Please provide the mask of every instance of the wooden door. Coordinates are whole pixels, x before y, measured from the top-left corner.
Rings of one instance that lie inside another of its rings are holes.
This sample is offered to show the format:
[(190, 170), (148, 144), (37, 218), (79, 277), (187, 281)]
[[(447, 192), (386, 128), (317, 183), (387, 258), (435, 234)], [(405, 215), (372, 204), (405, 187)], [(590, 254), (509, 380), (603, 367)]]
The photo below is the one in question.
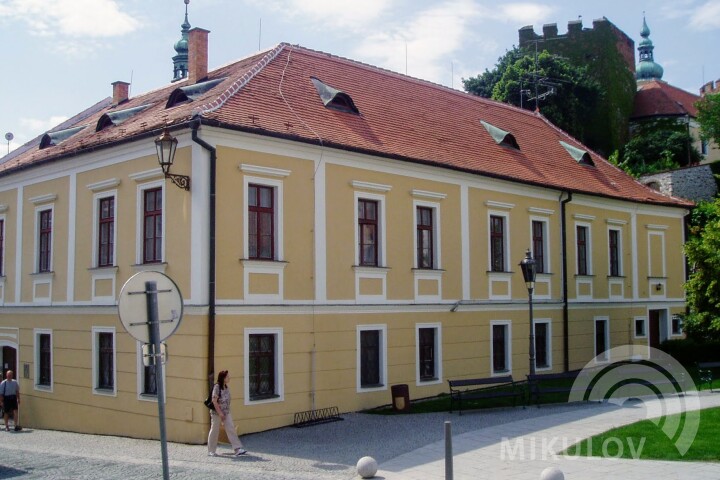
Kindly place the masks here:
[(2, 377), (4, 380), (7, 370), (13, 370), (14, 374), (14, 378), (18, 378), (17, 363), (17, 359), (16, 348), (8, 346), (3, 346), (2, 351)]

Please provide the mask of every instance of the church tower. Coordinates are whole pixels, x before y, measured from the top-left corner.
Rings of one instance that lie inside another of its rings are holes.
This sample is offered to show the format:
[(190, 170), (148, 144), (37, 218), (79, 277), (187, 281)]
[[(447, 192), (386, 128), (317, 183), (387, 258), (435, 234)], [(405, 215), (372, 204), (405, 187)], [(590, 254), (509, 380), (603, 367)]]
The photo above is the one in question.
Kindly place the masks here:
[(172, 59), (173, 61), (173, 82), (181, 80), (187, 77), (188, 73), (188, 34), (191, 27), (188, 20), (188, 15), (187, 6), (190, 0), (184, 0), (185, 6), (185, 18), (183, 23), (181, 26), (181, 39), (175, 43), (174, 48), (177, 53)]
[(647, 80), (661, 80), (664, 72), (663, 67), (654, 62), (653, 52), (654, 48), (652, 41), (649, 38), (650, 32), (644, 16), (643, 21), (643, 27), (640, 33), (642, 38), (643, 38), (639, 44), (638, 48), (639, 54), (639, 64), (636, 70), (636, 78), (638, 81)]

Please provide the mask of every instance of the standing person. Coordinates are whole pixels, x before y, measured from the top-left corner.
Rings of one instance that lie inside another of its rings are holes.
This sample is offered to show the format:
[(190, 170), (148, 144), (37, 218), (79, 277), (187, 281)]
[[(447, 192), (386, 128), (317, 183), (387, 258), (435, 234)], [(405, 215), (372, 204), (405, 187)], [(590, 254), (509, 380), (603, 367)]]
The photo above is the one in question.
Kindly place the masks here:
[(239, 456), (247, 453), (237, 435), (236, 431), (230, 410), (231, 397), (228, 384), (230, 377), (228, 370), (224, 370), (218, 373), (217, 383), (213, 386), (212, 399), (215, 410), (211, 412), (211, 428), (208, 437), (208, 456), (217, 456), (216, 450), (220, 428), (220, 424), (222, 424), (235, 452), (234, 456)]
[(0, 383), (0, 404), (3, 408), (4, 412), (5, 431), (9, 431), (9, 416), (12, 414), (15, 431), (19, 431), (21, 428), (18, 423), (18, 408), (20, 401), (20, 391), (18, 382), (13, 377), (13, 371), (9, 369), (6, 373), (6, 379)]

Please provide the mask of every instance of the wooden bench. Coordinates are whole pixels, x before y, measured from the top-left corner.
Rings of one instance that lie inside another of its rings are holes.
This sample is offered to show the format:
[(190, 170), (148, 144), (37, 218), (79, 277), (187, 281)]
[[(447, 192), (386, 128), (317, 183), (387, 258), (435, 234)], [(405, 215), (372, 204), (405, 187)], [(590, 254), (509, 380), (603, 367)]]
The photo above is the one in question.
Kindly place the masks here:
[(454, 380), (448, 380), (450, 392), (450, 413), (452, 413), (454, 401), (458, 403), (458, 410), (460, 415), (462, 415), (462, 400), (494, 398), (512, 397), (514, 407), (517, 399), (523, 395), (522, 390), (510, 375), (497, 377)]
[[(528, 404), (532, 404), (534, 399), (536, 405), (539, 407), (539, 401), (541, 396), (545, 394), (560, 393), (571, 393), (573, 390), (573, 385), (580, 371), (580, 369), (566, 372), (527, 375), (529, 395)], [(573, 381), (565, 385), (552, 384), (552, 382), (565, 381), (564, 380)]]
[(712, 385), (714, 378), (713, 368), (720, 368), (720, 362), (717, 361), (713, 362), (698, 362), (697, 365), (700, 387), (704, 384), (708, 384), (710, 387), (710, 392), (713, 393)]

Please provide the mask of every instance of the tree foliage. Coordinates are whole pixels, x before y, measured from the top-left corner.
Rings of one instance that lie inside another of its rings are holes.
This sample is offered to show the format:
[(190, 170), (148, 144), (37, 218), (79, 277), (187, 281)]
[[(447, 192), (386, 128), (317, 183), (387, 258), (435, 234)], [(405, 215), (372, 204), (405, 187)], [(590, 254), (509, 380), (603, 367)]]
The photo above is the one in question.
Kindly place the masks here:
[(704, 97), (696, 103), (698, 110), (697, 120), (700, 125), (701, 137), (705, 140), (713, 140), (716, 144), (720, 145), (720, 94), (711, 94)]
[(685, 125), (678, 124), (673, 120), (669, 122), (646, 124), (634, 132), (632, 138), (623, 148), (617, 157), (617, 165), (628, 173), (636, 177), (643, 175), (677, 168), (700, 162), (701, 154), (693, 144), (693, 140)]
[[(580, 67), (545, 51), (538, 54), (536, 69), (535, 55), (520, 49), (514, 48), (498, 59), (495, 69), (491, 71), (487, 70), (481, 75), (463, 81), (465, 89), (470, 93), (519, 106), (531, 110), (535, 109), (535, 101), (527, 99), (535, 96), (535, 79), (542, 79), (555, 85), (554, 93), (539, 101), (539, 108), (542, 114), (554, 124), (581, 141), (585, 141), (585, 130), (593, 113), (606, 94), (600, 84), (588, 75), (586, 67)], [(537, 94), (544, 94), (550, 87), (538, 85)], [(521, 90), (526, 90), (530, 93), (521, 100)]]
[(690, 222), (690, 238), (684, 248), (691, 270), (690, 276), (685, 285), (687, 301), (690, 312), (685, 320), (684, 328), (688, 336), (701, 340), (717, 339), (720, 332), (720, 199), (713, 202), (702, 202), (693, 210)]

